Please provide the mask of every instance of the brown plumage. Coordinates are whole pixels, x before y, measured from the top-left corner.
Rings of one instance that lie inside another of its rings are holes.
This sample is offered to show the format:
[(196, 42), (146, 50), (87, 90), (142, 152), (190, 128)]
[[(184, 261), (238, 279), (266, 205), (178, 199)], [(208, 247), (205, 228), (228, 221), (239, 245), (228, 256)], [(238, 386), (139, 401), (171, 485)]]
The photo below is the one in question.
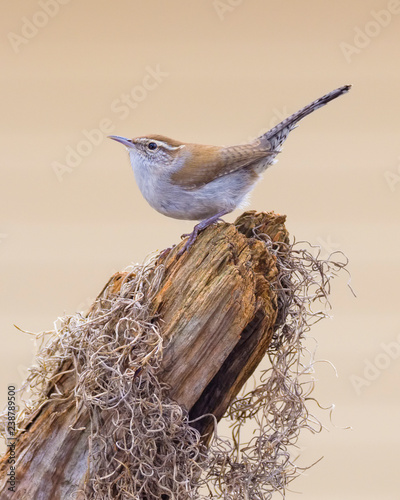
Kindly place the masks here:
[[(188, 144), (188, 154), (184, 166), (178, 171), (174, 172), (171, 176), (171, 181), (185, 189), (197, 189), (224, 175), (228, 175), (238, 170), (253, 167), (263, 159), (273, 155), (274, 153), (268, 150), (256, 149), (250, 144), (222, 148), (214, 146), (207, 146), (195, 144)], [(254, 178), (258, 177), (254, 171)]]
[(178, 219), (201, 220), (196, 226), (185, 247), (189, 248), (199, 232), (226, 214), (241, 206), (263, 173), (274, 161), (288, 135), (301, 119), (349, 90), (351, 86), (347, 85), (335, 90), (314, 101), (289, 117), (266, 133), (247, 144), (223, 147), (185, 143), (160, 135), (151, 135), (130, 140), (120, 136), (110, 136), (128, 148), (133, 170), (140, 190), (151, 206), (164, 215)]

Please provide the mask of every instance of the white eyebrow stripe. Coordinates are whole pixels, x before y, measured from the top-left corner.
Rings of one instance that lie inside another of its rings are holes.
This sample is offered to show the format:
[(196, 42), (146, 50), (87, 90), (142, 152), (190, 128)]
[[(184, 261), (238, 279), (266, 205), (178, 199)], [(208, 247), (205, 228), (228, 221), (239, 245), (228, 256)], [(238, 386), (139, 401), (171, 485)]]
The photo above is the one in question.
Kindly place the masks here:
[(165, 148), (165, 149), (172, 150), (176, 150), (180, 149), (184, 147), (184, 145), (174, 146), (171, 145), (163, 141), (155, 140), (153, 141), (152, 141)]
[(143, 137), (139, 138), (135, 139), (135, 141), (141, 144), (145, 145), (151, 142), (153, 142), (162, 147), (168, 150), (177, 150), (182, 148), (186, 146), (184, 144), (177, 146), (175, 146), (171, 145), (164, 141), (162, 141), (158, 139), (155, 139)]

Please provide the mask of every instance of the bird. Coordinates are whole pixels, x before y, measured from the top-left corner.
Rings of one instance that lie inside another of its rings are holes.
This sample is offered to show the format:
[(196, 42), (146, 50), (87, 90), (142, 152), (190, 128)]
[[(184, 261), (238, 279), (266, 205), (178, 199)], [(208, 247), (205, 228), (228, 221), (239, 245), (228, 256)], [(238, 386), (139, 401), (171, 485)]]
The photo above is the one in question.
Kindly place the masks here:
[(230, 146), (218, 146), (186, 143), (160, 135), (148, 135), (130, 139), (110, 134), (109, 138), (122, 144), (127, 148), (135, 178), (142, 195), (155, 210), (166, 216), (178, 219), (200, 221), (194, 228), (188, 239), (179, 254), (189, 250), (200, 232), (212, 224), (220, 221), (223, 216), (247, 204), (250, 193), (266, 169), (276, 162), (276, 156), (281, 152), (281, 148), (288, 135), (303, 118), (350, 90), (351, 85), (344, 85), (315, 100), (287, 118), (267, 132), (248, 143)]

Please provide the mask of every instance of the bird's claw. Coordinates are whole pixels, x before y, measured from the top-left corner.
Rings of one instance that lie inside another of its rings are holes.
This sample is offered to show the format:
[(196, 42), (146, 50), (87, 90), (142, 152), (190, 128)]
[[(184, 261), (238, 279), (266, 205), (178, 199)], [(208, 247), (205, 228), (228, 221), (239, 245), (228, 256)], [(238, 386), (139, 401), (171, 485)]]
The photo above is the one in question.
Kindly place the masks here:
[(211, 225), (218, 222), (222, 222), (224, 221), (220, 218), (228, 212), (224, 211), (202, 221), (195, 226), (191, 234), (185, 234), (181, 236), (182, 238), (189, 237), (185, 244), (178, 253), (177, 255), (180, 256), (192, 246), (196, 239), (199, 233), (201, 232)]
[(177, 252), (178, 257), (182, 256), (185, 252), (185, 251), (189, 250), (195, 241), (198, 235), (199, 231), (195, 227), (192, 233), (188, 234), (182, 235), (182, 238), (187, 237), (188, 237), (188, 239), (178, 253)]

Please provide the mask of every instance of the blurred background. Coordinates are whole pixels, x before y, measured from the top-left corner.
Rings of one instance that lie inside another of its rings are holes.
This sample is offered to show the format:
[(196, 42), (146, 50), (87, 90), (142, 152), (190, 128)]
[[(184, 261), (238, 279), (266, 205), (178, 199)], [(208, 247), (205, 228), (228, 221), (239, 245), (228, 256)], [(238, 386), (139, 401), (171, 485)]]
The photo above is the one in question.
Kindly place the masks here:
[[(132, 137), (156, 132), (182, 141), (226, 145), (248, 141), (319, 96), (343, 84), (353, 83), (352, 91), (305, 119), (290, 136), (276, 165), (269, 169), (254, 191), (249, 208), (288, 214), (287, 226), (293, 237), (320, 245), (324, 256), (340, 248), (348, 257), (356, 299), (349, 291), (345, 274), (333, 281), (332, 319), (317, 324), (312, 333), (319, 343), (317, 358), (331, 360), (339, 375), (327, 364), (316, 364), (317, 397), (324, 406), (336, 405), (331, 422), (327, 412), (315, 411), (327, 428), (319, 435), (304, 434), (300, 440), (298, 465), (306, 466), (324, 456), (322, 460), (291, 484), (286, 498), (328, 499), (398, 499), (400, 334), (398, 286), (400, 233), (400, 125), (400, 4), (399, 0), (350, 1), (306, 0), (302, 2), (241, 0), (107, 1), (42, 0), (8, 3), (1, 16), (1, 210), (0, 229), (1, 303), (0, 406), (5, 404), (8, 384), (21, 385), (36, 350), (33, 340), (12, 325), (34, 332), (51, 329), (57, 317), (88, 308), (111, 274), (179, 241), (181, 233), (190, 232), (194, 223), (165, 218), (147, 205), (137, 188), (124, 147), (105, 138), (109, 134)], [(239, 211), (225, 218), (234, 221)]]

